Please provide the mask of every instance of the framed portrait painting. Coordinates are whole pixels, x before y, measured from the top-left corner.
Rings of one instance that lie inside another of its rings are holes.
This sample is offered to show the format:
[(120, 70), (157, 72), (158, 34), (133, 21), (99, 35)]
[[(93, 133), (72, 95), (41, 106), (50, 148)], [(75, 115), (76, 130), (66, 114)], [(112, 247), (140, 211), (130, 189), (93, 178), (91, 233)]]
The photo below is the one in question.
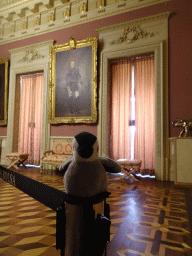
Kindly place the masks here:
[(50, 48), (50, 86), (49, 90), (50, 100), (49, 122), (53, 124), (62, 123), (95, 123), (97, 120), (97, 37), (92, 37), (79, 41), (77, 41), (71, 37), (68, 43), (61, 45), (55, 45)]
[(8, 102), (8, 58), (6, 57), (0, 59), (0, 100), (1, 98), (0, 105), (0, 125), (2, 126), (7, 124), (7, 120)]

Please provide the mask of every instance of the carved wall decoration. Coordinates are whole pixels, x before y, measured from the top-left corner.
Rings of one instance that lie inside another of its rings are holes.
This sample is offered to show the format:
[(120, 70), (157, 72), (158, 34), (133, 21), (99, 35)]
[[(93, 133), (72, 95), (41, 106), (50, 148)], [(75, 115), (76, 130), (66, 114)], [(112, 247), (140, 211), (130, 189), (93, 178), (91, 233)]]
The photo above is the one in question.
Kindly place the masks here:
[(128, 27), (127, 29), (123, 29), (123, 35), (119, 38), (117, 40), (113, 40), (111, 43), (111, 45), (125, 43), (132, 43), (140, 38), (145, 38), (149, 36), (151, 37), (154, 36), (154, 33), (149, 33), (145, 30), (143, 30), (139, 25), (137, 26)]
[(27, 49), (26, 54), (21, 60), (18, 61), (21, 62), (30, 62), (35, 60), (44, 58), (44, 55), (39, 54), (36, 50), (37, 49), (30, 49), (32, 50), (28, 50)]

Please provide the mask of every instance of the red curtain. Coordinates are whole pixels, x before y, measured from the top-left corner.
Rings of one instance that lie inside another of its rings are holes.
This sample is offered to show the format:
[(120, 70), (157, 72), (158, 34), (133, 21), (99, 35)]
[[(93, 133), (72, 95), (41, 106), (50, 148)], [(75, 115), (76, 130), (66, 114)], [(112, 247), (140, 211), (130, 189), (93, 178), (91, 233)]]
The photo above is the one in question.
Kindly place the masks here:
[(143, 173), (150, 172), (151, 175), (154, 171), (155, 167), (155, 68), (154, 57), (147, 57), (145, 58), (135, 59), (134, 63), (135, 83), (136, 112), (136, 117), (135, 124), (136, 128), (135, 139), (135, 159), (142, 159), (142, 165), (141, 169)]
[(131, 114), (132, 78), (132, 68), (134, 68), (135, 101), (135, 127), (134, 150), (134, 159), (142, 160), (142, 170), (154, 172), (155, 164), (155, 70), (154, 57), (147, 57), (143, 58), (142, 57), (129, 60), (114, 61), (111, 65), (112, 71), (112, 110), (111, 133), (112, 140), (111, 145), (111, 157), (116, 160), (119, 159), (131, 159), (131, 130), (134, 125), (130, 126)]
[(43, 92), (43, 74), (35, 74), (37, 75), (23, 76), (21, 86), (20, 105), (19, 129), (18, 152), (29, 153), (28, 163), (38, 165), (40, 164), (41, 137), (42, 129), (42, 114)]
[(111, 146), (111, 155), (114, 160), (120, 159), (130, 159), (130, 134), (129, 136), (130, 131), (128, 127), (130, 116), (130, 106), (131, 84), (132, 62), (125, 60), (114, 62), (112, 64), (112, 100), (111, 133), (112, 137)]

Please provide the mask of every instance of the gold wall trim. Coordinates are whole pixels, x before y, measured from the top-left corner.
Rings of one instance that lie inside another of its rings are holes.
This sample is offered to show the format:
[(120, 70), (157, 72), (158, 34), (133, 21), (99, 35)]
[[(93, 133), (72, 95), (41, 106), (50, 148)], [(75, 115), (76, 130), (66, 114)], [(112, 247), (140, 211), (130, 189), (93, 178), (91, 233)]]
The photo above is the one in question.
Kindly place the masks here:
[[(50, 46), (50, 65), (49, 100), (50, 104), (49, 113), (49, 122), (53, 124), (64, 123), (97, 123), (97, 44), (98, 46), (97, 37), (92, 37), (77, 41), (72, 36), (66, 44)], [(64, 67), (62, 71), (60, 71), (60, 66)], [(62, 93), (62, 99), (60, 96)]]

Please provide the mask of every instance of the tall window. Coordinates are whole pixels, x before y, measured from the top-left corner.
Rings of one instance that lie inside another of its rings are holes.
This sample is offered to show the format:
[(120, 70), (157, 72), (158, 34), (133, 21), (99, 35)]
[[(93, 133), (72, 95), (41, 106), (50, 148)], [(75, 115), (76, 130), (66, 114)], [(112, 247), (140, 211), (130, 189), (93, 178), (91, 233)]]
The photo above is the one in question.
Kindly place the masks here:
[(42, 114), (43, 92), (43, 74), (25, 75), (21, 76), (20, 85), (20, 101), (19, 124), (19, 131), (18, 148), (19, 152), (27, 153), (29, 154), (28, 163), (38, 165), (40, 164), (41, 137), (42, 129)]
[(111, 132), (112, 140), (111, 157), (115, 159), (135, 159), (142, 160), (142, 170), (154, 170), (155, 166), (155, 71), (154, 56), (150, 56), (138, 57), (126, 60), (113, 61), (111, 65), (112, 75), (112, 111)]

